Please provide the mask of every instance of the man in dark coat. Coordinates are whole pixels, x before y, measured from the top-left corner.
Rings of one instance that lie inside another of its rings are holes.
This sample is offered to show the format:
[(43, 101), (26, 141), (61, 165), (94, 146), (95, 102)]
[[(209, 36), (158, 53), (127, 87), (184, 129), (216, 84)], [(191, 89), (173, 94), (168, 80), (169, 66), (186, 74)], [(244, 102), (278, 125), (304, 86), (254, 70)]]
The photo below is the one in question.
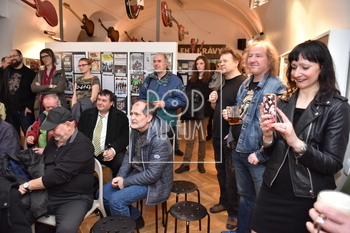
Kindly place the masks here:
[[(115, 108), (113, 105), (115, 101), (115, 95), (110, 91), (105, 89), (105, 90), (100, 91), (97, 98), (96, 107), (85, 110), (82, 114), (79, 121), (78, 128), (82, 133), (92, 140), (95, 148), (95, 156), (100, 162), (100, 163), (110, 167), (113, 173), (114, 178), (118, 172), (124, 157), (126, 149), (129, 143), (129, 126), (128, 119), (125, 113)], [(99, 128), (100, 118), (102, 125), (100, 130)]]

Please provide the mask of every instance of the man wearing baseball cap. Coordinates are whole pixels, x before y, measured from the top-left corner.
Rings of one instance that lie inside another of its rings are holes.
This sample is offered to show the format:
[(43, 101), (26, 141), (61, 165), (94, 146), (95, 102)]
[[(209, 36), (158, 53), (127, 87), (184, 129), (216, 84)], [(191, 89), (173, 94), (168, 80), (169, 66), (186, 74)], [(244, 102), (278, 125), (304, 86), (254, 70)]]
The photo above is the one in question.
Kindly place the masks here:
[(20, 185), (19, 191), (24, 194), (33, 190), (48, 189), (48, 214), (56, 216), (56, 232), (76, 233), (87, 212), (91, 207), (93, 202), (93, 180), (94, 166), (94, 148), (90, 140), (84, 135), (76, 129), (74, 120), (70, 111), (63, 107), (56, 107), (49, 112), (46, 121), (41, 125), (40, 129), (47, 130), (53, 135), (44, 149), (45, 175), (39, 178), (31, 180)]

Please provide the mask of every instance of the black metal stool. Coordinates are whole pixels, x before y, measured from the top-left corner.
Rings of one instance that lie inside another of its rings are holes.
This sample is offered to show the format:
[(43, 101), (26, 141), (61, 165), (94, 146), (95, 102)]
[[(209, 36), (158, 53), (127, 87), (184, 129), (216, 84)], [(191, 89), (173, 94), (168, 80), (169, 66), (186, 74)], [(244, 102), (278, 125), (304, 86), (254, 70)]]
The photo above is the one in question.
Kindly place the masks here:
[(94, 224), (90, 231), (90, 233), (132, 233), (135, 229), (137, 230), (138, 233), (139, 233), (139, 231), (136, 227), (136, 223), (135, 220), (130, 217), (117, 215), (115, 216), (109, 216), (101, 219)]
[[(165, 224), (165, 220), (164, 217), (167, 210), (167, 203), (166, 201), (162, 203), (161, 202), (162, 208), (162, 225), (164, 228)], [(155, 232), (158, 233), (158, 205), (154, 205), (155, 207)], [(141, 213), (142, 216), (143, 212), (143, 200), (144, 199), (140, 200), (136, 203), (136, 207)]]
[[(175, 219), (175, 233), (177, 232), (177, 219), (181, 220), (186, 221), (186, 233), (190, 232), (189, 231), (189, 222), (194, 221), (200, 220), (204, 218), (206, 216), (208, 217), (207, 230), (208, 233), (210, 232), (210, 216), (207, 211), (205, 207), (202, 204), (190, 201), (181, 201), (183, 202), (178, 202), (171, 206), (169, 210), (166, 214), (165, 226), (164, 233), (168, 232), (167, 231), (168, 217), (169, 212)], [(199, 229), (201, 232), (201, 224), (199, 224)]]
[(198, 203), (200, 203), (200, 193), (198, 187), (195, 183), (188, 181), (180, 180), (176, 180), (178, 181), (173, 181), (173, 187), (171, 191), (171, 192), (176, 193), (176, 202), (178, 202), (178, 198), (179, 194), (185, 194), (185, 201), (187, 201), (187, 194), (192, 192), (197, 191), (198, 199)]

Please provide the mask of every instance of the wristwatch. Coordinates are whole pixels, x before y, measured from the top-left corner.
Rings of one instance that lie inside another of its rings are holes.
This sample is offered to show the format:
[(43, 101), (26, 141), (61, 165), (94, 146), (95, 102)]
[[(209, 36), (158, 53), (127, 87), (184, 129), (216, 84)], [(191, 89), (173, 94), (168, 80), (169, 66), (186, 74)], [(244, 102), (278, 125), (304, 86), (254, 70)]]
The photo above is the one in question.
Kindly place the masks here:
[(295, 151), (294, 149), (294, 152), (298, 153), (300, 156), (304, 154), (306, 152), (307, 148), (307, 145), (303, 140), (300, 148), (300, 151)]
[(27, 191), (31, 192), (31, 190), (29, 188), (29, 182), (25, 182), (23, 185), (23, 186)]

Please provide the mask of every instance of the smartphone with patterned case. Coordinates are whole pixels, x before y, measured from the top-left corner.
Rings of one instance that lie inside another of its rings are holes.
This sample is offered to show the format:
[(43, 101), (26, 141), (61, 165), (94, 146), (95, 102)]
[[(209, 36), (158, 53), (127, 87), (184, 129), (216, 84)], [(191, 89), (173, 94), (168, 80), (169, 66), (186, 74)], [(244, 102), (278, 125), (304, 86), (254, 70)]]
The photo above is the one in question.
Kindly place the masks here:
[(275, 116), (276, 119), (276, 112), (277, 102), (277, 98), (275, 94), (264, 94), (263, 96), (264, 110), (264, 114), (270, 114)]

